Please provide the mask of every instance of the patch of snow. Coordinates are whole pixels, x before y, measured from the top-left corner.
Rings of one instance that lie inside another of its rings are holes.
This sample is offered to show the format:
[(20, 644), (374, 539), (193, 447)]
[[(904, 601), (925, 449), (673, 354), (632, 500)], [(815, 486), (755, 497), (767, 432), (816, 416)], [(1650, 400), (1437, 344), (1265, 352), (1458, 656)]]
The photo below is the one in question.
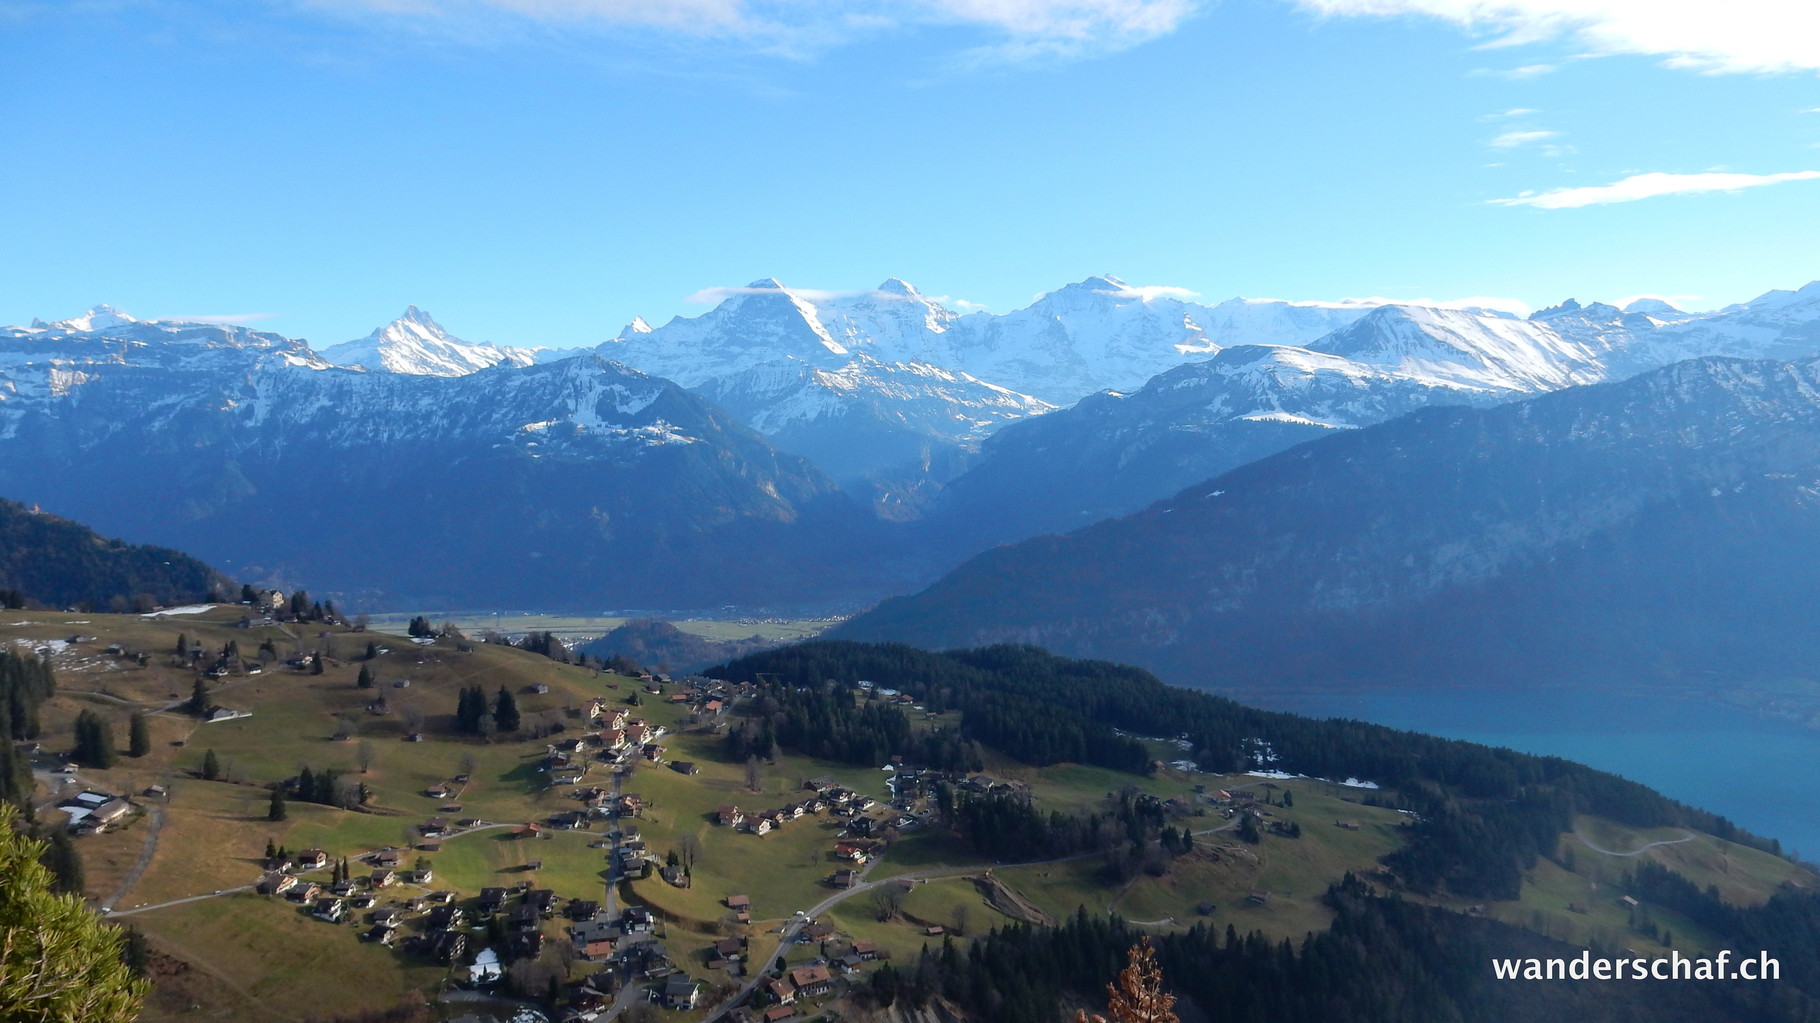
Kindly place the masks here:
[(186, 615), (202, 613), (212, 610), (219, 605), (213, 604), (200, 604), (198, 605), (187, 605), (174, 608), (170, 608), (141, 615), (142, 618), (155, 619), (170, 615)]

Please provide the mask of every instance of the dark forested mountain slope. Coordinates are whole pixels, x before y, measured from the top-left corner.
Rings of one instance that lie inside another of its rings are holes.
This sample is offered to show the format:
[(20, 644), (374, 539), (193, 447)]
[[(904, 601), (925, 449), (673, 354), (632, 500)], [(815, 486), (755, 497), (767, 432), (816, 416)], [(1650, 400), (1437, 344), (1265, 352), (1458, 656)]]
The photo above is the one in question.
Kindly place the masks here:
[(1436, 408), (1297, 447), (1209, 480), (1133, 516), (989, 551), (915, 596), (893, 599), (836, 630), (843, 637), (951, 646), (1010, 640), (1143, 664), (1178, 682), (1253, 687), (1289, 680), (1408, 681), (1613, 678), (1649, 681), (1720, 669), (1732, 674), (1806, 672), (1820, 653), (1820, 634), (1804, 621), (1820, 586), (1820, 364), (1710, 359), (1681, 363), (1617, 384), (1589, 386), (1490, 409)]
[(162, 547), (129, 545), (121, 541), (105, 538), (83, 525), (43, 513), (16, 502), (0, 499), (0, 588), (9, 598), (58, 607), (87, 604), (98, 609), (124, 609), (138, 603), (168, 605), (202, 601), (236, 587), (231, 581), (202, 562), (179, 551)]

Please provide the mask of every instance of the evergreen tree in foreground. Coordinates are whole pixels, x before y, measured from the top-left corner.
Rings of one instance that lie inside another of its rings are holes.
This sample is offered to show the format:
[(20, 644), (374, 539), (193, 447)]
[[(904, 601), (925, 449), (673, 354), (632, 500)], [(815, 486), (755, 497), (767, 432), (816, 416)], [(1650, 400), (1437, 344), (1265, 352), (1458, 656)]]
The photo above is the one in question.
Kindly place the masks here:
[(16, 831), (17, 810), (10, 805), (0, 804), (0, 1018), (9, 1023), (128, 1023), (135, 1019), (148, 987), (123, 961), (123, 938), (119, 930), (104, 923), (85, 906), (80, 896), (53, 894), (51, 871), (38, 861), (46, 846)]

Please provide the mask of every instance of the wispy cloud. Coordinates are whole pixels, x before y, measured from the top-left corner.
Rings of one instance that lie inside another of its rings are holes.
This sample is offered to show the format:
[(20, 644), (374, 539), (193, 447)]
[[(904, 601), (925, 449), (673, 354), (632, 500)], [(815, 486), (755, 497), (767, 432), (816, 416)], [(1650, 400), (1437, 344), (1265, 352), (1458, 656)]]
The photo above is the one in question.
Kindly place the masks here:
[(1502, 133), (1488, 141), (1487, 145), (1493, 148), (1515, 148), (1559, 137), (1559, 132), (1547, 130), (1510, 130)]
[(1500, 112), (1489, 113), (1482, 115), (1477, 119), (1483, 122), (1490, 122), (1504, 120), (1536, 114), (1540, 112), (1538, 109), (1517, 107)]
[(1555, 189), (1538, 193), (1525, 193), (1516, 197), (1490, 200), (1490, 204), (1509, 207), (1526, 206), (1542, 209), (1566, 209), (1597, 205), (1629, 202), (1667, 195), (1687, 195), (1719, 191), (1732, 191), (1787, 182), (1820, 178), (1820, 171), (1809, 170), (1762, 175), (1722, 172), (1679, 174), (1655, 172), (1634, 175), (1608, 185)]
[(1199, 293), (1183, 287), (1158, 285), (1144, 286), (1135, 286), (1122, 283), (1111, 289), (1101, 289), (1101, 293), (1120, 298), (1135, 298), (1145, 302), (1158, 298), (1171, 298), (1185, 301), (1189, 301), (1199, 297)]
[[(1448, 20), (1469, 29), (1503, 33), (1492, 45), (1511, 45), (1561, 37), (1595, 55), (1628, 54), (1662, 57), (1668, 65), (1711, 73), (1754, 73), (1820, 70), (1820, 49), (1813, 42), (1820, 34), (1820, 5), (1782, 0), (1730, 0), (1726, 3), (1669, 2), (1653, 3), (1642, 0), (1290, 0), (1299, 6), (1326, 15), (1359, 16), (1425, 15)], [(1534, 69), (1553, 70), (1551, 65), (1529, 65)]]
[(971, 27), (990, 33), (990, 40), (968, 53), (975, 60), (1069, 59), (1123, 50), (1172, 32), (1200, 9), (1202, 0), (761, 0), (303, 0), (311, 6), (347, 13), (369, 13), (427, 23), (450, 22), (498, 12), (529, 22), (565, 26), (650, 29), (699, 38), (731, 38), (774, 52), (801, 55), (863, 37), (933, 25)]

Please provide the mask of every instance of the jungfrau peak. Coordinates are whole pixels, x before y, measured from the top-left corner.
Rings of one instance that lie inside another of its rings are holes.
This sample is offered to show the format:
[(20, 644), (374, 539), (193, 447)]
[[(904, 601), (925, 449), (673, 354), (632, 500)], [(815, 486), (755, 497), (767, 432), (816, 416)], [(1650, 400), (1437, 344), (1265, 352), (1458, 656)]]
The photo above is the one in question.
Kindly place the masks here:
[(534, 364), (538, 349), (507, 347), (465, 341), (449, 333), (427, 313), (412, 304), (400, 317), (364, 338), (325, 348), (321, 354), (332, 363), (342, 366), (359, 366), (371, 371), (436, 376), (461, 376), (501, 364), (520, 367)]

